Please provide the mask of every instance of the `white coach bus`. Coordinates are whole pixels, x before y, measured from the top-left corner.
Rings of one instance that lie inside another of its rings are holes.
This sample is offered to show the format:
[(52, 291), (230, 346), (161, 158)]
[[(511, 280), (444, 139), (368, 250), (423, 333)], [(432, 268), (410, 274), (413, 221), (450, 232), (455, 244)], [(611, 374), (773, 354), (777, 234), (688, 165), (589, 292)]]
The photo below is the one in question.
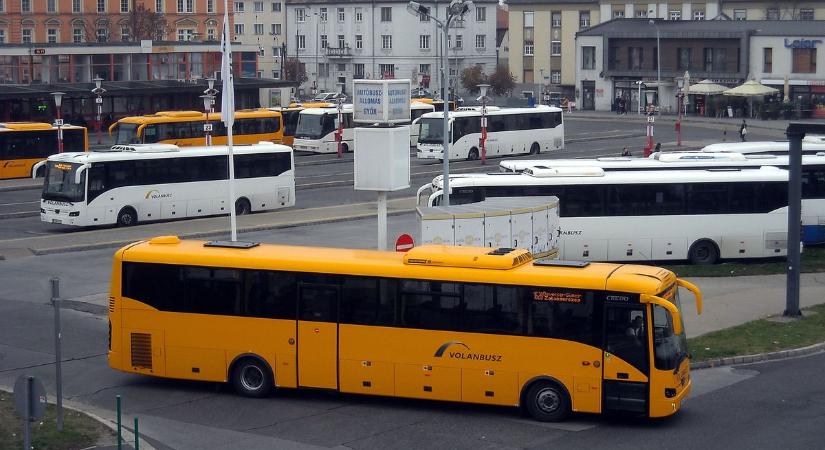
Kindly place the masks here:
[[(562, 259), (605, 261), (659, 260), (688, 260), (695, 264), (712, 264), (723, 258), (760, 258), (786, 255), (787, 249), (787, 193), (788, 171), (779, 168), (633, 171), (607, 171), (591, 165), (565, 168), (530, 168), (521, 173), (470, 174), (450, 176), (451, 204), (472, 203), (495, 197), (556, 196), (560, 199), (560, 255)], [(442, 195), (442, 179), (438, 176), (432, 183), (421, 187), (417, 194), (432, 192), (423, 203), (429, 206), (440, 204)]]
[[(726, 142), (710, 144), (701, 149), (702, 152), (710, 152), (714, 153), (725, 152), (733, 152), (751, 155), (768, 154), (781, 154), (789, 152), (789, 141), (747, 141), (745, 142)], [(825, 152), (825, 141), (823, 141), (821, 136), (807, 136), (802, 143), (802, 153), (810, 155)]]
[[(338, 107), (329, 108), (307, 108), (300, 112), (294, 138), (293, 148), (297, 151), (304, 151), (316, 153), (337, 153), (337, 142), (334, 135), (338, 129)], [(354, 150), (353, 116), (353, 107), (350, 103), (342, 107), (343, 128), (342, 151), (346, 153)]]
[[(687, 169), (733, 169), (756, 168), (763, 166), (772, 166), (787, 169), (790, 162), (787, 153), (775, 155), (765, 154), (717, 153), (699, 152), (655, 153), (653, 158), (608, 157), (591, 159), (504, 160), (499, 165), (500, 172), (521, 172), (531, 167), (542, 168), (552, 167), (557, 168), (587, 165), (601, 168), (607, 171), (625, 171)], [(802, 161), (802, 242), (807, 245), (817, 245), (825, 243), (825, 155), (803, 154)]]
[[(556, 107), (539, 106), (532, 108), (515, 108), (487, 109), (487, 130), (486, 155), (492, 157), (529, 153), (534, 154), (564, 149), (564, 126), (561, 109)], [(450, 133), (449, 160), (461, 159), (475, 160), (480, 158), (479, 140), (481, 136), (481, 111), (477, 109), (449, 112)], [(420, 129), (417, 148), (417, 158), (422, 159), (442, 159), (443, 131), (443, 112), (434, 112), (423, 115), (419, 121)]]
[[(85, 153), (64, 153), (50, 156), (45, 164), (46, 169), (40, 209), (41, 220), (48, 223), (81, 226), (114, 224), (128, 226), (141, 222), (214, 215), (228, 214), (228, 148), (224, 146), (179, 148), (170, 144), (114, 145), (111, 150)], [(291, 147), (263, 142), (258, 144), (234, 146), (234, 158), (236, 199), (234, 205), (237, 215), (291, 206), (295, 203), (294, 163)]]

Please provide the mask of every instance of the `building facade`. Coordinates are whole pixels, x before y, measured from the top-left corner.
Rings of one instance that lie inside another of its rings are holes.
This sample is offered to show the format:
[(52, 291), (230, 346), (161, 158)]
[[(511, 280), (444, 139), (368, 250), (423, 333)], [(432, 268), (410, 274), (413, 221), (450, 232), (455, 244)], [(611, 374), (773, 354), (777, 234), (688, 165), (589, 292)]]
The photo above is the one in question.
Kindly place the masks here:
[[(580, 108), (608, 111), (615, 108), (618, 100), (622, 99), (629, 111), (637, 111), (640, 106), (657, 105), (665, 112), (676, 112), (679, 85), (687, 71), (691, 85), (706, 79), (733, 88), (750, 78), (783, 91), (786, 77), (789, 85), (789, 99), (794, 101), (803, 109), (818, 117), (825, 107), (825, 50), (819, 50), (825, 40), (825, 21), (801, 21), (790, 27), (779, 21), (673, 21), (658, 20), (652, 26), (646, 18), (606, 22), (579, 33), (576, 42), (576, 99)], [(703, 111), (707, 99), (701, 96), (689, 96), (689, 110)]]
[(522, 91), (559, 91), (571, 98), (575, 95), (576, 75), (576, 33), (604, 22), (621, 19), (658, 19), (668, 21), (695, 21), (716, 19), (727, 20), (791, 20), (804, 21), (825, 19), (825, 1), (793, 1), (787, 0), (771, 1), (735, 0), (683, 1), (658, 2), (626, 0), (509, 0), (510, 69)]
[[(282, 0), (234, 0), (233, 4), (234, 15), (233, 32), (236, 41), (248, 46), (256, 48), (258, 52), (258, 59), (257, 78), (281, 79), (283, 58), (286, 40), (285, 14), (286, 6)], [(261, 90), (260, 104), (266, 106), (280, 106), (288, 102), (290, 97), (288, 90), (274, 88)]]
[[(298, 94), (305, 96), (320, 92), (350, 91), (352, 80), (360, 78), (408, 78), (431, 90), (440, 89), (438, 73), (441, 67), (442, 32), (434, 21), (408, 13), (406, 1), (384, 1), (372, 3), (342, 0), (336, 2), (303, 0), (287, 2), (287, 58), (297, 57), (305, 66), (308, 79), (299, 89)], [(451, 25), (449, 42), (450, 76), (453, 85), (462, 69), (479, 64), (485, 73), (491, 73), (495, 69), (497, 37), (497, 1), (481, 0), (475, 2), (463, 19)], [(442, 20), (446, 15), (447, 2), (435, 3), (421, 2)]]

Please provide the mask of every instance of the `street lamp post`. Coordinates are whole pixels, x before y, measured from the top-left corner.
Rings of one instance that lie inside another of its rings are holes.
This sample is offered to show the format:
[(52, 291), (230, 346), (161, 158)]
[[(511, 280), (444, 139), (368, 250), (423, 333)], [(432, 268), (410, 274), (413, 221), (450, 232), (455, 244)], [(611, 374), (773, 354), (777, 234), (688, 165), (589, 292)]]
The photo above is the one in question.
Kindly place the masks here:
[(480, 92), (480, 96), (477, 100), (481, 102), (482, 105), (481, 110), (481, 136), (479, 145), (481, 150), (481, 163), (482, 165), (486, 164), (486, 151), (487, 129), (487, 120), (486, 115), (487, 109), (487, 102), (488, 98), (486, 94), (490, 86), (491, 85), (485, 84), (478, 85)]
[(213, 130), (213, 126), (210, 120), (210, 114), (214, 113), (214, 105), (216, 96), (219, 91), (214, 88), (215, 78), (210, 77), (206, 79), (209, 87), (204, 91), (204, 95), (200, 96), (202, 98), (206, 115), (206, 119), (204, 124), (205, 142), (206, 146), (212, 146), (212, 138), (211, 134)]
[(661, 112), (661, 76), (660, 41), (660, 30), (654, 19), (650, 19), (649, 24), (654, 26), (656, 30), (657, 50), (657, 87), (656, 94), (657, 92), (658, 113), (660, 116)]
[(91, 90), (92, 94), (96, 96), (95, 100), (96, 108), (97, 144), (102, 144), (102, 132), (101, 127), (102, 123), (102, 102), (103, 104), (102, 95), (107, 91), (101, 86), (103, 79), (97, 75), (93, 80), (95, 84), (95, 88)]
[(320, 46), (319, 42), (320, 38), (319, 32), (319, 27), (320, 17), (317, 11), (313, 13), (315, 17), (316, 26), (315, 41), (316, 45), (315, 54), (315, 78), (313, 92), (313, 96), (318, 94), (319, 90), (319, 80), (320, 72), (318, 60)]
[(62, 131), (63, 121), (61, 115), (62, 97), (66, 94), (62, 92), (52, 92), (51, 94), (54, 98), (56, 109), (56, 116), (55, 125), (57, 129), (58, 153), (62, 153), (64, 148), (63, 141), (63, 135)]
[(451, 0), (446, 12), (446, 19), (443, 21), (432, 15), (429, 8), (415, 1), (410, 1), (407, 6), (407, 10), (412, 14), (416, 16), (426, 16), (432, 19), (443, 32), (443, 37), (444, 51), (442, 57), (441, 79), (442, 97), (444, 99), (443, 124), (442, 160), (443, 164), (443, 206), (450, 206), (449, 169), (449, 100), (447, 88), (448, 70), (449, 61), (448, 56), (449, 28), (451, 23), (454, 18), (463, 16), (469, 9), (472, 4), (472, 0)]

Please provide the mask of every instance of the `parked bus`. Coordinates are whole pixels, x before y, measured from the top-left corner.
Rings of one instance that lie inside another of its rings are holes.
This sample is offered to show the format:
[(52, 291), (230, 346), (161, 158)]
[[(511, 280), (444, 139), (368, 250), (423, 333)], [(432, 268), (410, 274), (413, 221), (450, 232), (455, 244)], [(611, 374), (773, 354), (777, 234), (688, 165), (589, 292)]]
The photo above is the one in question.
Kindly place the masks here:
[(410, 133), (410, 141), (411, 147), (416, 147), (420, 130), (420, 117), (427, 113), (434, 111), (434, 107), (431, 103), (419, 102), (417, 98), (411, 101), (411, 112)]
[[(22, 178), (43, 176), (42, 170), (38, 171), (37, 163), (44, 161), (49, 155), (58, 153), (58, 128), (48, 123), (26, 122), (7, 122), (0, 124), (0, 179)], [(83, 152), (88, 151), (88, 144), (87, 129), (83, 127), (65, 124), (62, 128), (63, 140), (63, 151), (68, 152)]]
[[(655, 154), (650, 158), (611, 157), (591, 159), (505, 160), (500, 163), (500, 172), (520, 172), (531, 167), (539, 168), (589, 166), (599, 167), (606, 171), (666, 170), (671, 169), (693, 169), (702, 170), (711, 168), (724, 169), (740, 169), (764, 166), (773, 166), (788, 169), (789, 159), (787, 154), (772, 155), (766, 154), (756, 154), (693, 152), (669, 152)], [(802, 156), (802, 242), (806, 245), (825, 244), (825, 155), (813, 155), (807, 154)]]
[[(537, 154), (544, 152), (564, 149), (564, 127), (561, 109), (547, 106), (539, 106), (532, 108), (506, 108), (487, 110), (487, 134), (486, 153), (488, 157), (509, 155), (521, 153)], [(450, 134), (450, 160), (460, 159), (475, 160), (480, 157), (479, 140), (481, 136), (481, 110), (476, 110), (449, 112)], [(422, 159), (443, 159), (443, 112), (434, 112), (423, 115), (420, 120), (421, 130), (419, 136), (417, 158)]]
[[(784, 256), (787, 252), (787, 205), (788, 171), (778, 168), (634, 171), (606, 171), (597, 167), (580, 166), (563, 168), (532, 167), (521, 173), (470, 174), (450, 176), (451, 204), (474, 203), (491, 197), (558, 196), (560, 203), (560, 258), (600, 261), (669, 260), (688, 260), (694, 264), (714, 264), (720, 259)], [(441, 177), (436, 177), (430, 185), (421, 186), (417, 194), (432, 192), (425, 204), (431, 206), (441, 203)]]
[(167, 378), (231, 383), (240, 395), (266, 397), (273, 387), (324, 389), (349, 393), (522, 407), (539, 421), (561, 420), (569, 413), (624, 412), (653, 418), (676, 414), (692, 387), (678, 286), (691, 290), (701, 314), (701, 292), (662, 267), (565, 262), (534, 258), (524, 249), (421, 245), (405, 253), (253, 244), (247, 248), (224, 248), (218, 242), (182, 241), (174, 236), (164, 236), (122, 247), (114, 256), (109, 309), (109, 366), (119, 371)]
[[(207, 121), (207, 114), (196, 111), (163, 111), (150, 115), (126, 117), (119, 120), (109, 128), (109, 133), (115, 135), (115, 143), (119, 145), (164, 143), (183, 146), (206, 146), (204, 125)], [(284, 134), (281, 112), (263, 109), (236, 110), (233, 128), (233, 144), (255, 144), (262, 141), (282, 143)], [(208, 119), (212, 127), (212, 145), (226, 145), (226, 128), (219, 113), (209, 113)]]
[[(329, 108), (307, 108), (300, 112), (293, 147), (297, 151), (304, 151), (316, 153), (337, 153), (337, 142), (334, 138), (338, 128), (338, 110), (336, 106)], [(353, 113), (353, 108), (351, 104), (343, 105), (343, 137), (342, 142), (343, 152), (348, 152), (354, 150)]]
[[(116, 224), (120, 226), (130, 226), (140, 222), (228, 214), (228, 150), (226, 146), (218, 146), (181, 149), (171, 144), (134, 144), (129, 146), (115, 145), (109, 152), (67, 153), (50, 156), (45, 165), (46, 175), (41, 200), (41, 220), (48, 223), (81, 226)], [(294, 167), (291, 149), (282, 145), (263, 142), (258, 144), (234, 146), (236, 213), (241, 214), (292, 206), (295, 200)]]
[[(723, 152), (732, 152), (746, 154), (774, 154), (787, 153), (789, 150), (789, 141), (755, 141), (753, 142), (727, 142), (711, 144), (703, 147), (701, 151), (714, 153)], [(817, 135), (803, 140), (802, 145), (802, 154), (815, 154), (825, 152), (825, 144)]]

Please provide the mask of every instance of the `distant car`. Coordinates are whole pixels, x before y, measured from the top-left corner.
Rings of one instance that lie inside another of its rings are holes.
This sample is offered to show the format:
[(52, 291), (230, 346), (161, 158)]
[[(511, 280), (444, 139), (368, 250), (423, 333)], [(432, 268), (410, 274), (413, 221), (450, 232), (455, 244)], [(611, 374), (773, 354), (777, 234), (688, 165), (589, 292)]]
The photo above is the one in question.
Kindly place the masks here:
[(346, 101), (347, 97), (345, 94), (332, 92), (323, 92), (318, 94), (314, 97), (313, 101), (320, 102), (336, 102), (340, 98)]

